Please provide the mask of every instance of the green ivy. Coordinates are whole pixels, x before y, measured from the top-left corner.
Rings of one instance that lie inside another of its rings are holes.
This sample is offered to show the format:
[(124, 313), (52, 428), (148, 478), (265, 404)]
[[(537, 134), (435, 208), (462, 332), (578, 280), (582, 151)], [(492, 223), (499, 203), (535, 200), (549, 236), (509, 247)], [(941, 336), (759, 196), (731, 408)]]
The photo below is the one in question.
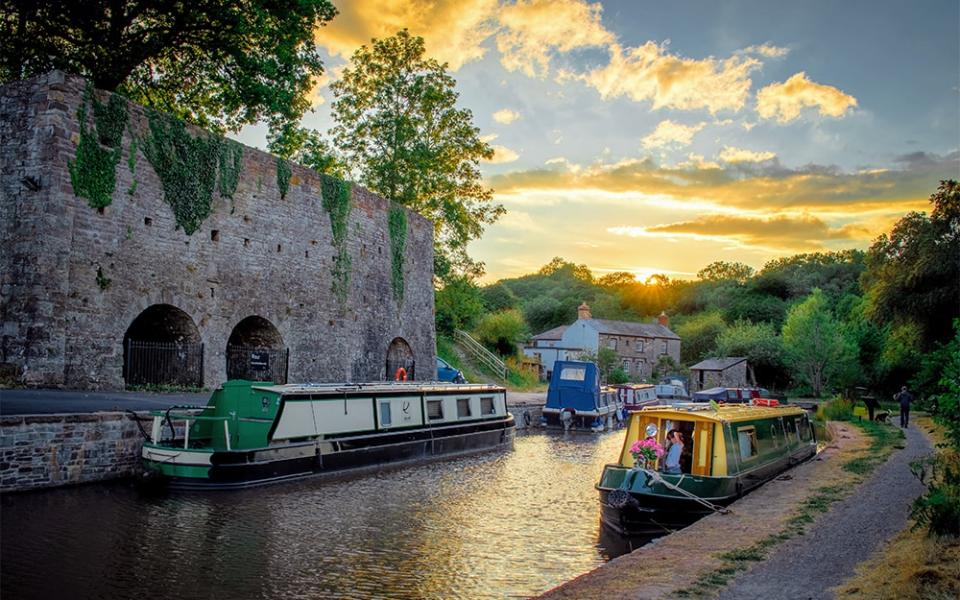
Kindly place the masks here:
[(399, 304), (403, 302), (404, 291), (404, 278), (403, 274), (406, 236), (407, 232), (407, 215), (405, 209), (398, 205), (391, 203), (389, 214), (389, 227), (391, 247), (392, 279), (392, 286), (395, 298)]
[(292, 174), (291, 167), (287, 161), (278, 157), (276, 160), (277, 171), (276, 169), (277, 182), (280, 193), (282, 199), (285, 198), (289, 189), (289, 185)]
[(238, 185), (242, 163), (243, 152), (243, 148), (240, 144), (226, 140), (220, 157), (219, 166), (219, 189), (221, 197), (229, 198), (232, 201)]
[[(116, 168), (121, 158), (122, 135), (128, 120), (126, 100), (114, 93), (106, 105), (100, 103), (94, 95), (92, 85), (88, 84), (77, 113), (80, 130), (80, 138), (75, 158), (67, 163), (75, 196), (86, 198), (91, 208), (103, 208), (110, 205), (116, 184)], [(92, 129), (87, 126), (87, 105), (92, 103), (94, 116)]]
[(149, 135), (143, 139), (143, 151), (162, 183), (165, 200), (172, 207), (177, 224), (188, 236), (195, 232), (212, 211), (212, 196), (217, 177), (217, 170), (225, 143), (222, 138), (205, 133), (195, 137), (190, 134), (182, 121), (155, 111), (149, 111)]
[(101, 290), (105, 290), (111, 285), (112, 279), (105, 276), (102, 270), (102, 267), (98, 266), (96, 276), (96, 281)]
[(332, 231), (333, 245), (337, 252), (335, 256), (332, 270), (333, 280), (332, 289), (342, 303), (346, 301), (348, 292), (352, 261), (346, 247), (346, 241), (349, 216), (352, 209), (352, 195), (351, 184), (336, 177), (321, 173), (321, 187), (322, 205), (329, 215)]
[(129, 146), (127, 163), (129, 171), (133, 177), (133, 181), (127, 191), (128, 195), (133, 196), (135, 193), (138, 186), (138, 181), (135, 176), (136, 172), (137, 153), (139, 141), (135, 134), (131, 130), (131, 142)]

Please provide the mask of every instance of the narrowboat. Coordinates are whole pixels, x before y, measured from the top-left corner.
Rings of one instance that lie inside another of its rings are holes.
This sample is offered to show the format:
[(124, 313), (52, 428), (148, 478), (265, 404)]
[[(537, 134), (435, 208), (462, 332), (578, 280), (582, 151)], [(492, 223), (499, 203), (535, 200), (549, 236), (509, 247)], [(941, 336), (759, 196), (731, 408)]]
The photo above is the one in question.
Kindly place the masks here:
[(671, 404), (690, 401), (690, 397), (688, 393), (684, 382), (677, 379), (663, 381), (655, 386), (657, 396), (661, 401), (662, 404)]
[[(791, 467), (816, 455), (816, 444), (814, 430), (805, 410), (791, 406), (716, 405), (689, 403), (680, 405), (647, 407), (630, 415), (624, 442), (616, 464), (606, 464), (598, 486), (602, 524), (623, 535), (645, 535), (678, 529), (730, 503)], [(656, 470), (656, 465), (637, 466), (629, 449), (635, 442), (652, 437), (665, 447), (668, 433), (673, 430), (681, 431), (684, 441), (680, 460), (681, 474), (668, 474)]]
[(759, 400), (771, 401), (772, 399), (768, 390), (761, 388), (737, 388), (716, 387), (708, 389), (694, 392), (691, 402), (705, 402), (714, 401), (720, 403), (747, 403)]
[(607, 386), (601, 386), (598, 368), (594, 363), (579, 361), (556, 361), (548, 388), (547, 399), (542, 411), (541, 423), (544, 427), (583, 430), (588, 430), (597, 432), (612, 428), (623, 419), (623, 405), (619, 402), (616, 390)]
[(153, 412), (152, 431), (141, 452), (146, 473), (153, 479), (178, 488), (238, 488), (308, 476), (433, 459), (500, 448), (512, 448), (515, 430), (513, 416), (507, 411), (505, 389), (494, 385), (390, 382), (365, 384), (278, 384), (233, 380), (216, 389), (205, 407), (179, 407)]
[(618, 398), (618, 402), (622, 404), (625, 411), (630, 412), (639, 410), (645, 406), (659, 404), (660, 402), (657, 393), (656, 386), (648, 384), (625, 383), (627, 384), (616, 384), (612, 386), (617, 392)]

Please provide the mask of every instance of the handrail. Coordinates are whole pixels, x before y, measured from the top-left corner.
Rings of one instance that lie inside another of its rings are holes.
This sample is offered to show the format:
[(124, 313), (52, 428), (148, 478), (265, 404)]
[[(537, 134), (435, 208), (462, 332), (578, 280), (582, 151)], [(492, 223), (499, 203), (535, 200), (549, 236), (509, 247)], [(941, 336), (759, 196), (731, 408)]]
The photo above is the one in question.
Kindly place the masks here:
[(474, 355), (474, 357), (497, 374), (501, 379), (505, 380), (507, 376), (507, 368), (504, 362), (498, 357), (484, 347), (467, 333), (458, 329), (454, 331), (454, 339)]

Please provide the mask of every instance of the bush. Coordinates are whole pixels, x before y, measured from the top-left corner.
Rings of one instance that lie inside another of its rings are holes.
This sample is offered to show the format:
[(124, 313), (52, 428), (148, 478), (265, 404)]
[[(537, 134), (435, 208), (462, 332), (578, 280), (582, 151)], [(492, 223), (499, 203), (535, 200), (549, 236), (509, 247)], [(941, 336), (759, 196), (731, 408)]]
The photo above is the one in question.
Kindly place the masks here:
[(516, 345), (524, 340), (527, 335), (526, 325), (520, 312), (516, 310), (509, 310), (485, 315), (480, 321), (475, 330), (475, 336), (481, 343), (502, 356), (508, 356), (516, 354)]
[(960, 536), (960, 456), (954, 452), (947, 452), (932, 458), (923, 459), (912, 464), (911, 470), (928, 488), (926, 494), (916, 499), (912, 505), (911, 516), (916, 522), (914, 528), (927, 527), (930, 534)]
[(629, 377), (622, 367), (618, 367), (613, 369), (608, 378), (608, 384), (621, 384), (629, 382)]
[(852, 419), (854, 406), (853, 401), (841, 397), (837, 397), (823, 405), (823, 412), (825, 420), (840, 421), (848, 421)]

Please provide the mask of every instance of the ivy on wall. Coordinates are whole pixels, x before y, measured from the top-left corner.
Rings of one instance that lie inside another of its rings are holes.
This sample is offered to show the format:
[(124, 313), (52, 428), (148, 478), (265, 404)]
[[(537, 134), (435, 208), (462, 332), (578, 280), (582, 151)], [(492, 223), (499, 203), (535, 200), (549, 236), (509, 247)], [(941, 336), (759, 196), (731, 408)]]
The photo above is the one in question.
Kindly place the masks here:
[(333, 245), (337, 252), (334, 257), (332, 272), (333, 278), (332, 290), (341, 302), (345, 302), (348, 294), (352, 262), (346, 247), (346, 240), (349, 216), (352, 209), (352, 189), (350, 183), (333, 176), (321, 173), (321, 188), (322, 204), (329, 216), (331, 225)]
[(292, 174), (291, 167), (287, 161), (278, 157), (276, 161), (277, 172), (276, 170), (278, 188), (280, 191), (281, 199), (285, 198), (289, 189), (289, 185)]
[(127, 165), (132, 177), (132, 182), (127, 191), (128, 195), (133, 196), (135, 193), (138, 185), (138, 181), (135, 176), (136, 174), (136, 170), (137, 154), (139, 141), (135, 134), (131, 131), (131, 142), (129, 146)]
[(243, 148), (240, 144), (228, 140), (224, 140), (224, 144), (220, 155), (219, 164), (219, 190), (220, 196), (231, 200), (231, 213), (233, 210), (233, 205), (234, 195), (238, 186), (242, 164), (243, 152)]
[(388, 220), (390, 236), (393, 293), (398, 305), (402, 303), (404, 292), (404, 266), (405, 246), (407, 231), (407, 215), (405, 210), (395, 203), (391, 203)]
[(188, 235), (195, 232), (212, 211), (212, 195), (217, 179), (217, 171), (225, 143), (222, 138), (205, 133), (195, 137), (190, 134), (182, 121), (155, 111), (149, 111), (149, 134), (143, 138), (143, 151), (161, 181), (165, 200), (173, 210), (177, 225)]
[[(112, 94), (107, 104), (101, 103), (94, 95), (92, 85), (88, 84), (77, 113), (80, 130), (80, 138), (74, 160), (67, 162), (75, 195), (86, 199), (92, 208), (103, 208), (110, 205), (116, 184), (116, 168), (121, 158), (121, 147), (123, 132), (126, 126), (128, 118), (126, 101), (117, 94)], [(93, 128), (87, 126), (88, 103), (93, 105)]]

